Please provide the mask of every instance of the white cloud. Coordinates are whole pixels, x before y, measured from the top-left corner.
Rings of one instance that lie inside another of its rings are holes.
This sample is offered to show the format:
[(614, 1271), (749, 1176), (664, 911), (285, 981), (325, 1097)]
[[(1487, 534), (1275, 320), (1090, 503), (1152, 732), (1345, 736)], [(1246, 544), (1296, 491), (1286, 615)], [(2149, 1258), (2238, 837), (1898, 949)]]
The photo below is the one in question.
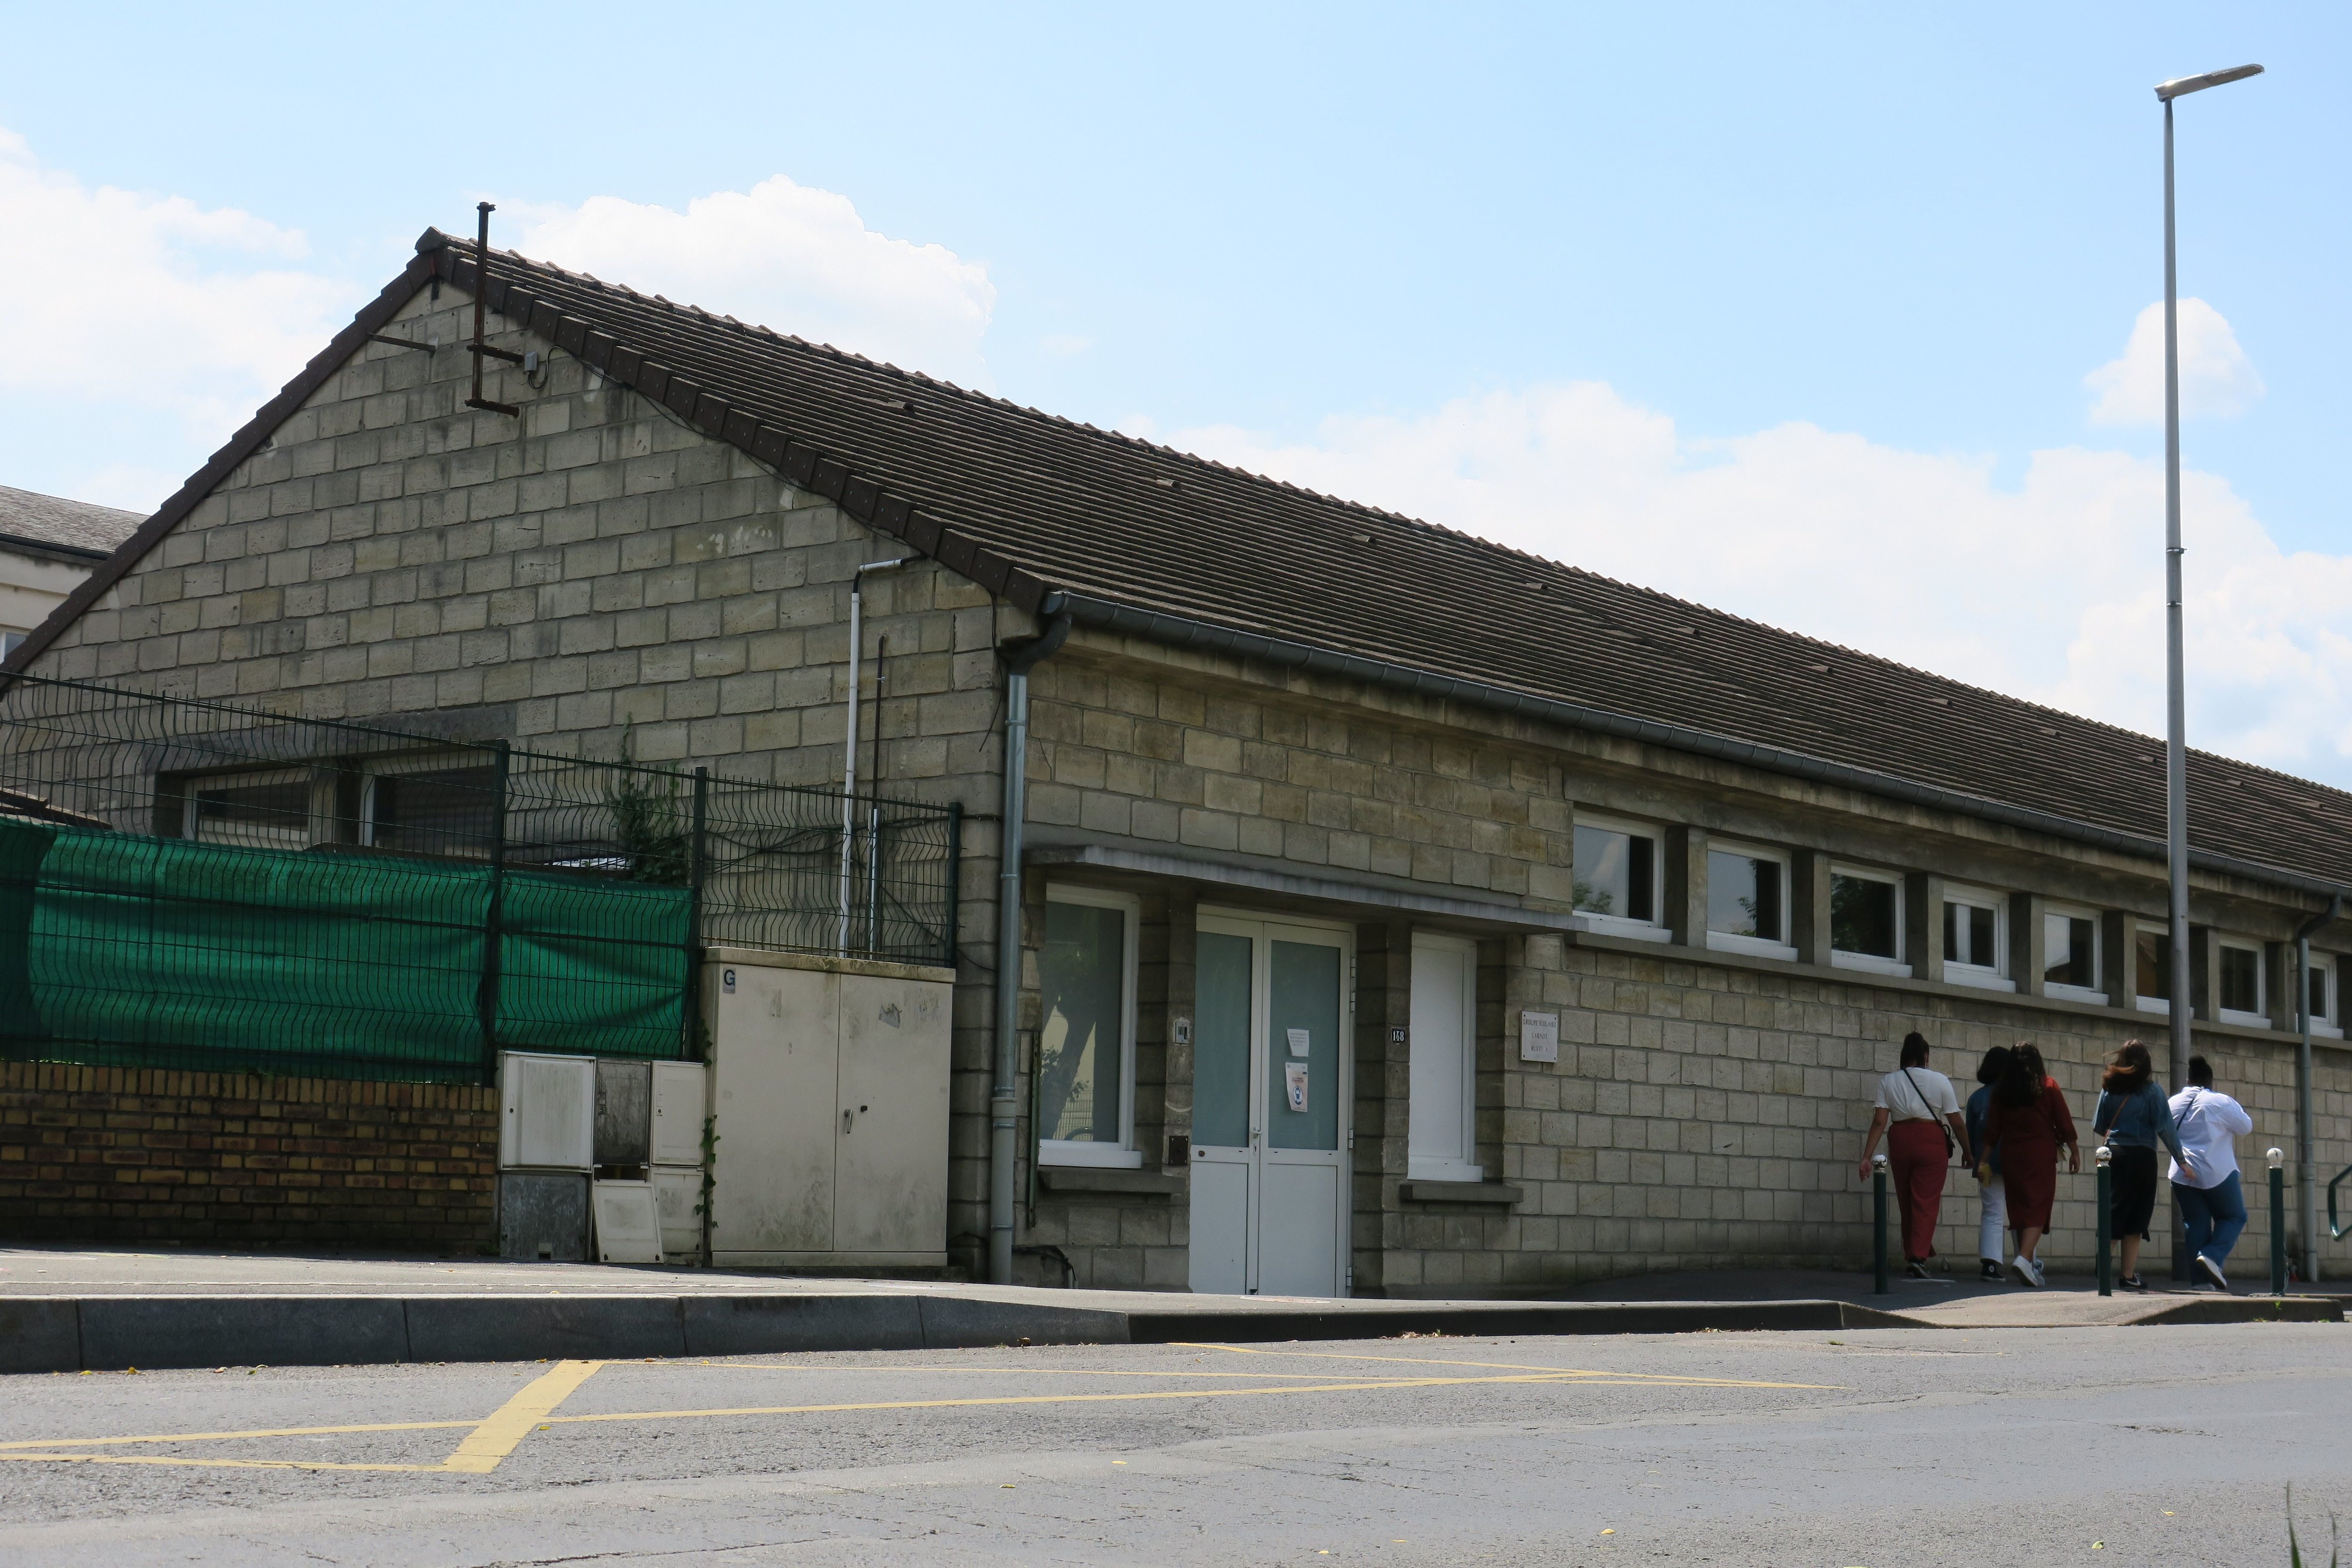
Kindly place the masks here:
[(996, 298), (985, 268), (941, 247), (890, 238), (867, 227), (848, 198), (776, 175), (744, 192), (719, 192), (689, 201), (685, 212), (594, 195), (576, 207), (518, 207), (527, 223), (511, 245), (520, 252), (612, 281), (981, 389), (992, 386), (982, 346)]
[(308, 254), (303, 236), (234, 208), (204, 208), (186, 199), (86, 185), (69, 174), (42, 166), (22, 137), (0, 129), (0, 392), (76, 397), (163, 410), (179, 417), (166, 441), (189, 444), (197, 458), (243, 421), (301, 366), (347, 318), (359, 291), (347, 284), (294, 266)]
[[(1179, 432), (1170, 442), (1255, 470), (1475, 533), (1494, 541), (1966, 680), (2151, 733), (2163, 724), (2161, 467), (2121, 453), (2071, 447), (2037, 452), (2015, 489), (1996, 484), (1990, 458), (1907, 451), (1797, 423), (1725, 441), (1691, 441), (1664, 416), (1631, 405), (1604, 384), (1578, 383), (1461, 399), (1421, 418), (1331, 418), (1310, 444), (1275, 445), (1232, 427)], [(2352, 784), (2352, 557), (2283, 553), (2224, 479), (2193, 472), (2184, 477), (2193, 743), (2340, 784)]]
[[(2203, 300), (2192, 297), (2179, 300), (2180, 398), (2183, 417), (2235, 416), (2243, 412), (2263, 395), (2264, 384), (2225, 318)], [(2140, 311), (2122, 355), (2087, 374), (2084, 384), (2098, 395), (2090, 413), (2094, 423), (2120, 426), (2161, 424), (2164, 416), (2163, 308), (2159, 301)]]

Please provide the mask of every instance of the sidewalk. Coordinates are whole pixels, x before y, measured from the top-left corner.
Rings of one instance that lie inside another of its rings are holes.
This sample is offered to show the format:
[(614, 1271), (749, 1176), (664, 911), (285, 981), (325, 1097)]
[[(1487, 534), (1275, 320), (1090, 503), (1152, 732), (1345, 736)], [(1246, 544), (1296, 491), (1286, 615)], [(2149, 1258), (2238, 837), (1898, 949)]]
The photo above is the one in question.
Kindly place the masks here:
[(1569, 1300), (1314, 1300), (802, 1278), (738, 1271), (456, 1259), (128, 1251), (95, 1247), (0, 1248), (0, 1373), (177, 1366), (666, 1357), (1024, 1344), (1323, 1340), (1441, 1333), (1493, 1335), (2125, 1325), (2164, 1321), (2340, 1321), (2344, 1300), (2319, 1293), (2287, 1299), (2166, 1292), (2099, 1299), (2086, 1285), (2046, 1290), (1905, 1280), (1885, 1299), (1869, 1295), (1870, 1277), (1827, 1272), (1758, 1271), (1654, 1276), (1580, 1288)]

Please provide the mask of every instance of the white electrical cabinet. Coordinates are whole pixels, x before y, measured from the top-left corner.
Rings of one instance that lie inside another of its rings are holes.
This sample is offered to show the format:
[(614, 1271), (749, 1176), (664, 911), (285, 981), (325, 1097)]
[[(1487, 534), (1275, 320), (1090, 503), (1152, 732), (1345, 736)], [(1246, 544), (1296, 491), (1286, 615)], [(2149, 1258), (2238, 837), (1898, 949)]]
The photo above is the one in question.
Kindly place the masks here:
[(698, 1167), (654, 1166), (650, 1176), (657, 1216), (661, 1250), (666, 1260), (692, 1261), (699, 1258), (702, 1237), (700, 1205), (702, 1198), (702, 1172)]
[(652, 1064), (652, 1100), (651, 1163), (657, 1165), (698, 1167), (702, 1163), (704, 1123), (708, 1111), (708, 1073), (703, 1064), (691, 1062), (658, 1062)]
[(593, 1164), (596, 1094), (596, 1060), (592, 1058), (503, 1052), (500, 1075), (502, 1099), (499, 1160), (501, 1168), (589, 1172)]
[(710, 1101), (714, 1130), (711, 1260), (723, 1267), (940, 1266), (946, 1257), (951, 970), (939, 967), (720, 950), (706, 969), (706, 1013), (711, 1027)]
[(616, 1180), (592, 1183), (592, 1202), (598, 1261), (609, 1264), (657, 1264), (663, 1261), (663, 1249), (655, 1190), (649, 1182)]

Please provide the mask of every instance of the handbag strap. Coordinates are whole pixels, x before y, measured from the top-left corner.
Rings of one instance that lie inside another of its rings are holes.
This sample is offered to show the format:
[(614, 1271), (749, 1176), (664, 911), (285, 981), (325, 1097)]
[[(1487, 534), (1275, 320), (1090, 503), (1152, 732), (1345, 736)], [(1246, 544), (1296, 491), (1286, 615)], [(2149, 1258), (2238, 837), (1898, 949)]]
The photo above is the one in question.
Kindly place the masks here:
[(1948, 1155), (1956, 1146), (1950, 1128), (1943, 1116), (1937, 1112), (1928, 1100), (1907, 1065), (1899, 1068), (1917, 1096), (1923, 1108), (1927, 1113), (1927, 1120), (1936, 1125), (1943, 1136)]

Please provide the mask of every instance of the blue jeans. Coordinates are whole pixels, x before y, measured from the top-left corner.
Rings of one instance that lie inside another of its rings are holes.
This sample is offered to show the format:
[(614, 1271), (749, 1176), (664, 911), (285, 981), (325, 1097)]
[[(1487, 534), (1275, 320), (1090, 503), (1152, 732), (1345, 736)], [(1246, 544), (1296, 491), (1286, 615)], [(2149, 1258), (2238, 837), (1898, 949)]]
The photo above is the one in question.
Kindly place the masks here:
[(2239, 1173), (2234, 1172), (2223, 1182), (2213, 1188), (2200, 1189), (2173, 1183), (2175, 1198), (2185, 1226), (2187, 1244), (2191, 1252), (2210, 1258), (2217, 1267), (2224, 1264), (2248, 1221)]

